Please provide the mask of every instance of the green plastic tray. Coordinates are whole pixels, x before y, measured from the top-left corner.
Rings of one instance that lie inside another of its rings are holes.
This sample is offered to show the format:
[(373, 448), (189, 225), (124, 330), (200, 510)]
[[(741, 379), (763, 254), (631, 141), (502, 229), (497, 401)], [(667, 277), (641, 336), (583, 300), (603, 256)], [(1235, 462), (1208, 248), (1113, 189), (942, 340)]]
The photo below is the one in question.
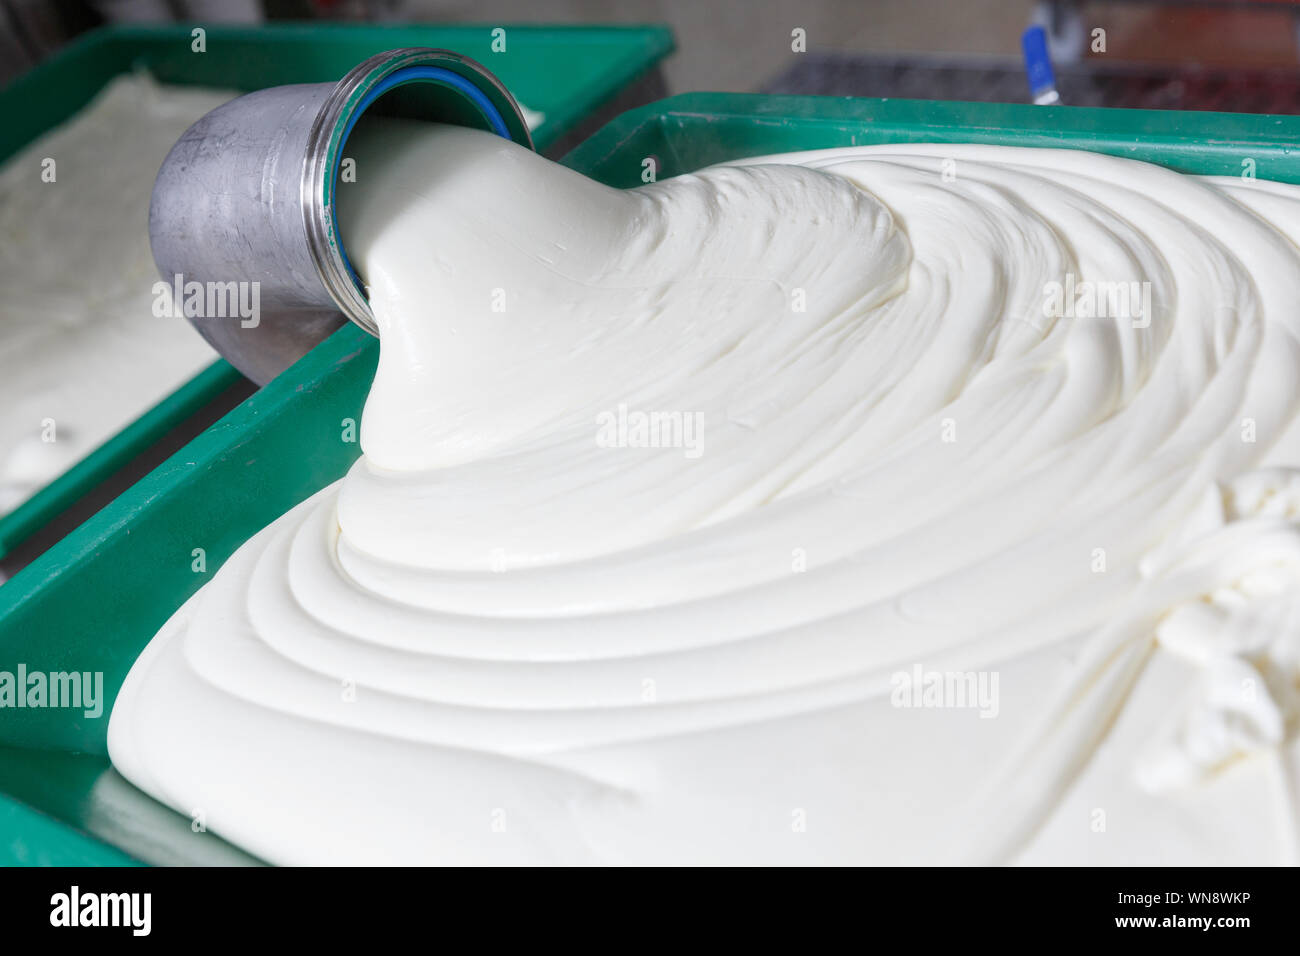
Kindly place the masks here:
[[(485, 63), (525, 105), (546, 115), (533, 135), (542, 151), (656, 65), (672, 48), (672, 34), (662, 26), (598, 27), (505, 26), (506, 51), (492, 53), (492, 26), (324, 26), (206, 27), (206, 53), (191, 52), (191, 26), (111, 27), (89, 33), (0, 91), (0, 162), (84, 107), (115, 75), (143, 68), (162, 82), (249, 91), (279, 84), (333, 81), (372, 53), (404, 46), (430, 46), (454, 49)], [(0, 559), (166, 433), (240, 379), (239, 372), (219, 360), (0, 520)]]
[[(247, 538), (295, 504), (342, 475), (358, 455), (358, 447), (341, 441), (343, 419), (359, 419), (377, 359), (377, 344), (356, 328), (340, 330), (0, 589), (0, 671), (24, 661), (32, 671), (103, 670), (107, 694), (114, 694), (138, 653), (164, 621)], [(1238, 173), (1244, 158), (1254, 159), (1258, 176), (1300, 183), (1300, 117), (1187, 114), (1003, 105), (691, 94), (625, 113), (570, 154), (564, 162), (613, 186), (639, 184), (644, 157), (656, 156), (663, 177), (728, 159), (804, 148), (907, 141), (958, 141), (1088, 148), (1163, 164), (1191, 173)], [(133, 803), (103, 782), (115, 778), (104, 760), (107, 719), (85, 720), (78, 711), (0, 711), (0, 745), (29, 749), (0, 755), (0, 791), (66, 825), (55, 829), (0, 815), (0, 857), (13, 841), (22, 841), (27, 853), (71, 854), (114, 863), (126, 857), (154, 859), (158, 848), (132, 843), (144, 823), (104, 833), (102, 792), (115, 792), (117, 820), (168, 820), (184, 834), (165, 846), (173, 858), (213, 860), (217, 843), (190, 840), (186, 821), (137, 794)], [(193, 573), (191, 553), (197, 547), (206, 549), (207, 573)]]

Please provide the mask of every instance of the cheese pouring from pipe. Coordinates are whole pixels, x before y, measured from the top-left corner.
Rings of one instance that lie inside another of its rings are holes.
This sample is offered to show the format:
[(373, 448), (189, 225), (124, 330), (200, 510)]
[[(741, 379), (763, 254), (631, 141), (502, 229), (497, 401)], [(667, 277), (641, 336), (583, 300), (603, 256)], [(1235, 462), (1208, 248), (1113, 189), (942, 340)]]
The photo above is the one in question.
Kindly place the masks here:
[(1300, 593), (1300, 315), (1300, 188), (1185, 176), (1151, 165), (1084, 152), (950, 144), (859, 147), (755, 158), (620, 192), (479, 131), (392, 122), (357, 143), (357, 192), (342, 197), (342, 228), (380, 327), (381, 352), (352, 471), (252, 537), (163, 628), (132, 669), (112, 713), (108, 743), (114, 764), (133, 783), (253, 853), (278, 863), (1296, 863), (1297, 600)]

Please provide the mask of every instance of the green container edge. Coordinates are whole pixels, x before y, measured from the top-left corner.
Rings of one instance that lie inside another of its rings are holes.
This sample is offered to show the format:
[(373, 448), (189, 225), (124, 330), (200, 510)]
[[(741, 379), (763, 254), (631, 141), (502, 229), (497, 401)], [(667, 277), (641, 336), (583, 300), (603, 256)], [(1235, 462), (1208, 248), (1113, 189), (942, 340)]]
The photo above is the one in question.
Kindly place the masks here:
[[(357, 456), (356, 446), (342, 441), (340, 428), (349, 417), (357, 422), (377, 359), (378, 344), (356, 328), (344, 327), (5, 585), (0, 587), (0, 669), (34, 658), (42, 669), (84, 669), (103, 662), (115, 690), (126, 670), (163, 620), (205, 581), (234, 549), (269, 520), (342, 474)], [(1069, 108), (704, 93), (680, 95), (621, 115), (572, 152), (563, 162), (613, 186), (639, 185), (644, 156), (657, 156), (664, 177), (728, 159), (789, 150), (871, 142), (960, 141), (1085, 148), (1152, 161), (1191, 173), (1232, 174), (1251, 158), (1260, 177), (1300, 183), (1300, 117), (1168, 113)], [(0, 744), (103, 755), (104, 726), (80, 720), (80, 715), (28, 711), (27, 727), (4, 726)], [(86, 600), (98, 601), (92, 612), (123, 625), (109, 637), (110, 648), (86, 642), (76, 627), (87, 618)], [(209, 532), (217, 536), (204, 574), (190, 572), (185, 545)], [(288, 466), (271, 485), (261, 486), (251, 476), (275, 471), (274, 460), (259, 468), (256, 453), (269, 444)], [(209, 511), (196, 511), (184, 496), (197, 488), (217, 498)], [(242, 472), (252, 485), (234, 497), (222, 482)], [(166, 522), (172, 508), (189, 513), (191, 521), (183, 531)], [(144, 531), (157, 520), (167, 532), (150, 541)], [(65, 656), (78, 636), (83, 642), (75, 662)], [(237, 533), (221, 517), (238, 515)], [(157, 558), (169, 556), (189, 577)], [(111, 596), (124, 590), (128, 597), (124, 605)], [(103, 843), (106, 859), (120, 850)], [(68, 825), (68, 840), (83, 836)]]
[(31, 808), (5, 795), (0, 795), (0, 864), (7, 866), (137, 866), (141, 863), (117, 849), (52, 817)]
[(172, 428), (200, 409), (242, 378), (238, 371), (223, 360), (218, 360), (166, 397), (0, 519), (0, 558), (4, 557), (20, 544), (74, 504), (120, 468), (150, 447)]
[[(0, 163), (84, 107), (113, 76), (144, 66), (167, 82), (185, 83), (194, 78), (175, 73), (175, 51), (189, 49), (193, 25), (118, 26), (90, 31), (0, 89), (0, 111), (7, 119), (0, 131)], [(220, 359), (162, 399), (0, 519), (0, 559), (4, 557), (195, 412), (240, 380), (239, 372)], [(620, 51), (577, 92), (565, 95), (559, 105), (547, 107), (545, 120), (534, 134), (539, 150), (547, 146), (673, 50), (672, 32), (664, 26), (631, 24), (617, 27), (506, 25), (507, 40), (519, 34), (524, 45), (559, 41), (567, 46), (597, 44)], [(304, 48), (328, 41), (344, 47), (363, 46), (373, 51), (415, 45), (465, 46), (468, 39), (490, 37), (493, 25), (387, 25), (377, 26), (272, 24), (260, 27), (204, 26), (206, 39), (214, 51), (227, 44), (263, 49), (292, 43)], [(317, 75), (278, 76), (275, 82), (300, 82), (336, 79), (363, 57), (360, 53), (350, 57), (324, 58)], [(256, 82), (222, 83), (209, 76), (203, 82), (246, 91), (260, 87)], [(26, 104), (52, 102), (48, 108), (36, 111)]]

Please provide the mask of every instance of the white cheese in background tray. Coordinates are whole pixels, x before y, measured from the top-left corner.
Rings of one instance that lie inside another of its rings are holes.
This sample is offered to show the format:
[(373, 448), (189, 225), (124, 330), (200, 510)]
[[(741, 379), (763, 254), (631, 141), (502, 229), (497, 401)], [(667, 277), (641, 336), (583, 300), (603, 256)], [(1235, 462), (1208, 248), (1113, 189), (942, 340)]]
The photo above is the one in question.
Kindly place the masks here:
[(158, 279), (149, 246), (148, 211), (154, 176), (172, 144), (199, 117), (237, 94), (225, 91), (161, 85), (144, 75), (124, 75), (113, 80), (84, 110), (11, 157), (0, 171), (0, 419), (0, 515), (7, 514), (212, 362), (218, 356), (182, 317), (156, 317), (154, 286)]

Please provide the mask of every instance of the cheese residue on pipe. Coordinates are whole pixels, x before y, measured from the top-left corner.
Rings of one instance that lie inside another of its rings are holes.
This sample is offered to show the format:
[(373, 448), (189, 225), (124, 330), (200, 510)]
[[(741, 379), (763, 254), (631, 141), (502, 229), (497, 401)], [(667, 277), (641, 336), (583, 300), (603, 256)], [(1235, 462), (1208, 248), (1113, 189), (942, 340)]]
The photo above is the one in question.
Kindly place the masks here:
[(164, 627), (133, 667), (113, 710), (108, 742), (115, 766), (142, 789), (258, 856), (280, 863), (1298, 863), (1296, 791), (1300, 598), (1300, 312), (1300, 187), (1191, 177), (1137, 162), (1076, 151), (953, 145), (857, 147), (751, 159), (620, 192), (484, 132), (391, 121), (350, 142), (358, 182), (340, 195), (341, 229), (382, 331), (380, 358), (352, 471), (257, 534)]

